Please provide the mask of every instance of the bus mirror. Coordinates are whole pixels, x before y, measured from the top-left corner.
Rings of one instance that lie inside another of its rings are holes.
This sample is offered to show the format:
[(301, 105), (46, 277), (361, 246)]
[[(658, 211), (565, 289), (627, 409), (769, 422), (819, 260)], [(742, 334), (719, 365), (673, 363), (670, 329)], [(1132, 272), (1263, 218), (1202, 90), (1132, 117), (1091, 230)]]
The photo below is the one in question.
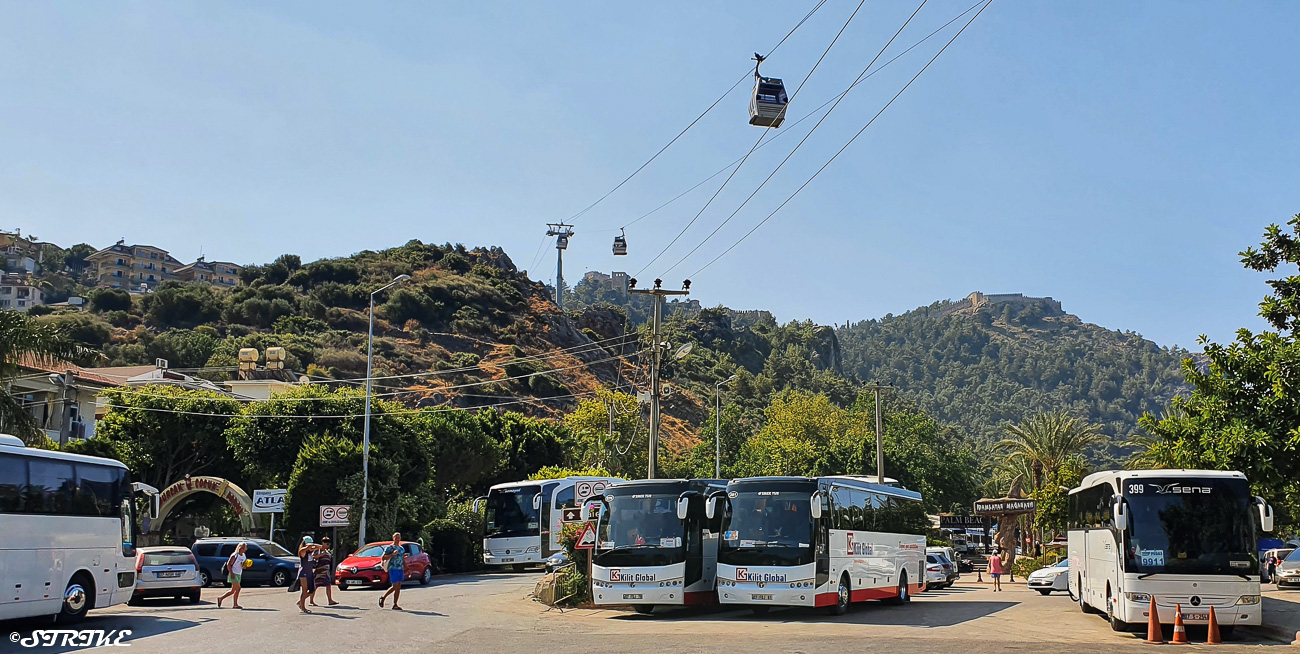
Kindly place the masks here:
[(1120, 531), (1126, 530), (1127, 524), (1127, 520), (1126, 507), (1125, 503), (1121, 501), (1117, 501), (1112, 507), (1113, 519), (1113, 523), (1116, 529)]
[[(157, 521), (160, 511), (160, 496), (157, 494), (148, 495), (149, 499), (149, 517), (151, 521)], [(1271, 515), (1270, 517), (1270, 526), (1271, 524)]]
[(708, 520), (720, 519), (722, 513), (725, 509), (720, 509), (717, 503), (726, 501), (726, 495), (725, 491), (715, 491), (708, 496), (705, 502), (705, 515)]
[(541, 506), (542, 497), (541, 493), (538, 493), (533, 496), (532, 503), (532, 508), (535, 510), (540, 510)]
[(1260, 516), (1261, 530), (1265, 532), (1272, 532), (1274, 527), (1274, 517), (1272, 507), (1261, 497), (1256, 497), (1255, 499)]
[(472, 512), (478, 513), (482, 507), (487, 497), (479, 497), (474, 500), (472, 504)]
[(822, 495), (821, 490), (813, 493), (810, 499), (810, 514), (813, 519), (821, 520), (822, 516)]
[(676, 513), (679, 520), (686, 520), (689, 514), (689, 503), (690, 499), (687, 497), (679, 497), (676, 506)]

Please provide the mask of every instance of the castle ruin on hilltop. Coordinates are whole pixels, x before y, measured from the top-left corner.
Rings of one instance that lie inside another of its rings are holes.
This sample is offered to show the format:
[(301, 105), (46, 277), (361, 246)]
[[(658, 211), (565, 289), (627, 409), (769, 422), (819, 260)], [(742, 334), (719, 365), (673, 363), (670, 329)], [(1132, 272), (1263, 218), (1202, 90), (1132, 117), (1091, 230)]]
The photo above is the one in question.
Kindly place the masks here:
[(1064, 313), (1060, 302), (1050, 297), (1028, 297), (1020, 293), (998, 294), (987, 294), (977, 291), (971, 293), (965, 298), (944, 308), (942, 315), (964, 310), (974, 310), (984, 306), (1003, 305), (1011, 305), (1013, 309), (1018, 310), (1025, 308), (1031, 305), (1039, 305), (1043, 307), (1047, 315), (1058, 315)]

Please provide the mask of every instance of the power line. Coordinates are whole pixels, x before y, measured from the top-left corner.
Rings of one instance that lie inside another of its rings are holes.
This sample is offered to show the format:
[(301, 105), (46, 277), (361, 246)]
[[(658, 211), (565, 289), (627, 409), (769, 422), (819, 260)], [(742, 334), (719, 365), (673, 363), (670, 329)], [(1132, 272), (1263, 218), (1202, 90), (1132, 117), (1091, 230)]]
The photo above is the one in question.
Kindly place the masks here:
[[(715, 235), (749, 203), (818, 129), (847, 95), (847, 93), (838, 97), (830, 108), (804, 136), (799, 142), (740, 205), (705, 238), (661, 275), (665, 275), (682, 263), (697, 251)], [(850, 86), (850, 89), (865, 78), (870, 69), (880, 57), (911, 22), (929, 0), (922, 0), (909, 17), (873, 58), (861, 72)]]
[(787, 204), (822, 172), (860, 136), (921, 75), (965, 30), (991, 4), (992, 0), (986, 0), (978, 12), (967, 21), (962, 27), (925, 65), (887, 104), (878, 112), (839, 150), (819, 169), (784, 201), (753, 228), (729, 247), (690, 276), (695, 277), (739, 245), (769, 220)]
[[(751, 148), (700, 210), (665, 247), (637, 272), (636, 277), (640, 275), (668, 251), (690, 228), (725, 188), (734, 177), (739, 170), (767, 136), (770, 130), (764, 129)], [(865, 3), (865, 0), (860, 0), (858, 5), (823, 52), (817, 61), (781, 109), (777, 119), (783, 118), (789, 106), (797, 97), (804, 86), (817, 69)], [(755, 75), (758, 75), (756, 66)]]

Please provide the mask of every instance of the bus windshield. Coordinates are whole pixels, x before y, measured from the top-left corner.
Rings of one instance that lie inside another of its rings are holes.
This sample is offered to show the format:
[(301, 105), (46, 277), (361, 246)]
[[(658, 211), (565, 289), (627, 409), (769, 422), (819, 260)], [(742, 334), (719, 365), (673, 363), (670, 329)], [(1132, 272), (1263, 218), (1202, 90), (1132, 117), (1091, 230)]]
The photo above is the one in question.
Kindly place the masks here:
[(682, 548), (684, 529), (681, 521), (676, 514), (676, 504), (679, 494), (631, 494), (627, 495), (612, 495), (608, 497), (608, 513), (602, 517), (598, 537), (598, 546), (602, 549), (647, 548)]
[(539, 511), (533, 508), (533, 499), (540, 490), (540, 486), (534, 485), (490, 490), (486, 502), (486, 523), (485, 537), (492, 538), (531, 536), (539, 535)]
[(1126, 531), (1126, 571), (1143, 574), (1249, 575), (1258, 569), (1258, 555), (1255, 550), (1254, 514), (1247, 482), (1241, 479), (1203, 478), (1134, 479), (1127, 482), (1124, 489), (1129, 509), (1129, 527)]
[(730, 520), (723, 534), (724, 543), (731, 548), (777, 547), (808, 548), (812, 541), (812, 522), (810, 516), (810, 494), (805, 492), (775, 491), (760, 491), (752, 493), (741, 493), (731, 500)]

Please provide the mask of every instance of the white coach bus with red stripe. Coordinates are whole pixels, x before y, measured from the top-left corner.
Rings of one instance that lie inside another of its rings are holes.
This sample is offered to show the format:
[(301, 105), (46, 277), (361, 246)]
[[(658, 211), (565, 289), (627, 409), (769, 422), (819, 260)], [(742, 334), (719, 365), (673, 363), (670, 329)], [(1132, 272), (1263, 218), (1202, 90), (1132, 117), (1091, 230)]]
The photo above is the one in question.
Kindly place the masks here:
[(707, 496), (725, 491), (726, 482), (721, 480), (650, 479), (615, 483), (593, 500), (601, 506), (592, 566), (592, 593), (597, 605), (632, 605), (639, 613), (650, 613), (656, 605), (696, 605), (716, 603), (716, 578), (719, 530), (718, 521), (705, 518), (704, 504)]
[(706, 517), (721, 516), (722, 538), (719, 543), (717, 592), (720, 603), (750, 605), (756, 613), (763, 613), (773, 606), (827, 607), (833, 614), (843, 614), (854, 601), (879, 600), (900, 605), (909, 601), (912, 593), (925, 590), (925, 528), (929, 523), (918, 493), (866, 477), (832, 476), (828, 477), (765, 477), (731, 480), (725, 492), (712, 494), (706, 502)]

